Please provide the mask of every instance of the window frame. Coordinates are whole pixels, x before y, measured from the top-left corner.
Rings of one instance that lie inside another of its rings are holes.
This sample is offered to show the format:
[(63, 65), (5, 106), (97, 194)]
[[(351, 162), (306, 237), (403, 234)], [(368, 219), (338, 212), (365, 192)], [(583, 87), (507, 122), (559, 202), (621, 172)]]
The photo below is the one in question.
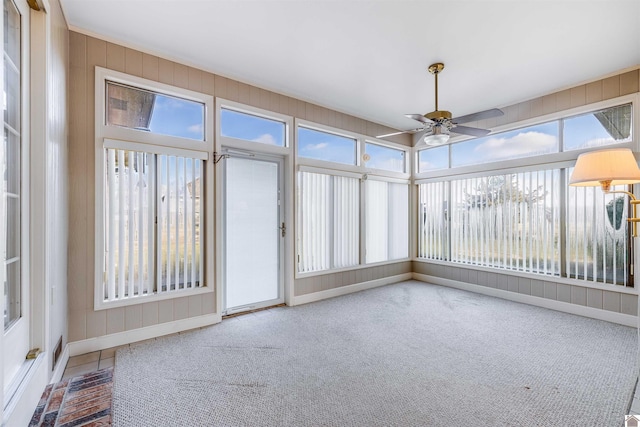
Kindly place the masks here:
[[(540, 280), (546, 276), (535, 273), (517, 272), (478, 265), (467, 266), (449, 261), (425, 259), (418, 257), (418, 235), (419, 231), (417, 194), (418, 184), (482, 176), (494, 173), (500, 174), (504, 173), (537, 170), (543, 167), (564, 169), (573, 167), (579, 155), (586, 152), (609, 148), (629, 148), (636, 154), (640, 148), (640, 95), (634, 93), (618, 97), (525, 120), (513, 122), (493, 128), (489, 136), (553, 121), (559, 121), (559, 152), (502, 161), (435, 170), (413, 174), (414, 198), (415, 202), (412, 209), (414, 217), (411, 233), (412, 239), (412, 260), (416, 261), (450, 266), (454, 265), (492, 273), (498, 272)], [(632, 104), (632, 126), (631, 141), (595, 147), (563, 151), (563, 131), (562, 120), (612, 107), (620, 106), (625, 104)], [(552, 276), (554, 281), (583, 287), (607, 290), (615, 289), (616, 292), (637, 293), (638, 285), (638, 275), (633, 275), (632, 288), (623, 286), (561, 276)], [(418, 171), (419, 153), (429, 147), (413, 147), (413, 167)], [(628, 260), (634, 264), (639, 254), (635, 254)], [(470, 138), (455, 138), (452, 143), (461, 142)], [(635, 195), (640, 187), (637, 183), (632, 189)], [(562, 239), (566, 232), (561, 230)], [(563, 215), (559, 221), (566, 221)], [(561, 210), (566, 216), (566, 208)]]
[[(214, 145), (213, 117), (214, 100), (212, 96), (134, 76), (100, 67), (95, 68), (95, 189), (94, 302), (94, 311), (138, 304), (155, 301), (199, 295), (215, 291), (214, 253), (214, 163), (211, 155)], [(105, 238), (104, 232), (105, 222), (105, 202), (104, 185), (105, 181), (104, 152), (107, 145), (111, 148), (116, 148), (183, 156), (190, 155), (204, 160), (204, 165), (202, 170), (204, 191), (201, 206), (206, 211), (201, 221), (201, 248), (204, 252), (202, 268), (204, 272), (203, 282), (199, 287), (160, 293), (156, 292), (150, 295), (138, 295), (109, 301), (102, 298), (103, 293), (105, 264), (104, 258)], [(204, 105), (204, 137), (203, 141), (142, 131), (106, 124), (106, 88), (107, 80), (133, 87), (201, 103)]]
[[(294, 119), (290, 116), (251, 106), (222, 98), (216, 96), (215, 101), (215, 130), (217, 145), (218, 147), (227, 146), (249, 151), (259, 151), (269, 154), (284, 155), (290, 152), (293, 140), (291, 135)], [(234, 137), (222, 136), (221, 131), (221, 109), (225, 109), (270, 120), (281, 122), (285, 124), (284, 135), (284, 146), (276, 146)]]
[[(413, 220), (411, 204), (413, 198), (411, 174), (413, 147), (379, 139), (366, 135), (296, 118), (294, 122), (294, 143), (296, 164), (295, 189), (295, 219), (297, 217), (295, 247), (296, 261), (294, 265), (294, 278), (298, 279), (345, 271), (349, 271), (408, 261), (412, 259), (413, 250), (412, 225)], [(359, 234), (359, 263), (353, 266), (341, 268), (332, 268), (307, 272), (299, 272), (297, 259), (300, 252), (299, 239), (301, 210), (297, 174), (301, 171), (349, 177), (359, 177), (360, 181)], [(408, 256), (404, 258), (370, 263), (366, 263), (365, 253), (366, 247), (366, 220), (365, 216), (366, 200), (364, 180), (368, 178), (406, 184), (409, 186), (408, 197), (409, 208), (408, 235)], [(355, 140), (357, 152), (356, 165), (352, 165), (303, 157), (298, 156), (298, 131), (299, 127), (325, 132)], [(367, 168), (362, 160), (366, 142), (403, 151), (405, 155), (405, 169), (403, 173), (379, 169)]]

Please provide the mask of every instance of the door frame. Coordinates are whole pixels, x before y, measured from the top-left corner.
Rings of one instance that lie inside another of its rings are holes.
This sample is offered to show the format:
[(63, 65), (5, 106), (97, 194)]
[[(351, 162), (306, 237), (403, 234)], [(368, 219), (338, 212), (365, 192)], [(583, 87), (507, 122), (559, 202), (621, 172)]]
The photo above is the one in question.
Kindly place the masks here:
[[(215, 97), (215, 150), (212, 154), (215, 165), (215, 204), (214, 208), (215, 216), (215, 299), (216, 313), (222, 313), (223, 302), (221, 292), (224, 277), (222, 272), (223, 262), (222, 256), (224, 252), (223, 239), (223, 216), (224, 210), (223, 187), (223, 169), (222, 164), (225, 160), (222, 151), (223, 147), (235, 151), (242, 151), (259, 155), (269, 155), (282, 157), (284, 163), (282, 171), (283, 175), (284, 203), (283, 210), (285, 223), (288, 231), (284, 239), (283, 272), (284, 289), (283, 294), (285, 305), (294, 305), (294, 232), (296, 226), (294, 212), (295, 188), (294, 133), (293, 118), (294, 117), (217, 97)], [(271, 145), (228, 137), (221, 135), (221, 109), (224, 107), (234, 108), (282, 121), (286, 127), (286, 143), (284, 147)]]
[[(223, 244), (223, 250), (221, 254), (222, 263), (221, 267), (223, 279), (220, 288), (220, 293), (222, 304), (222, 309), (221, 313), (223, 316), (267, 307), (284, 303), (285, 299), (285, 238), (288, 234), (290, 228), (287, 225), (285, 210), (287, 195), (285, 191), (284, 181), (285, 171), (285, 161), (284, 156), (280, 155), (266, 154), (254, 151), (241, 151), (233, 148), (223, 147), (222, 152), (226, 160), (223, 166), (222, 188), (223, 186), (222, 198), (223, 202), (221, 206), (223, 225), (223, 234), (221, 235)], [(278, 165), (278, 175), (277, 177), (279, 197), (278, 212), (278, 224), (285, 223), (287, 231), (284, 237), (278, 234), (278, 294), (276, 298), (245, 305), (230, 308), (226, 307), (227, 279), (227, 265), (226, 261), (227, 239), (227, 217), (226, 213), (227, 191), (227, 161), (231, 158), (271, 163)]]

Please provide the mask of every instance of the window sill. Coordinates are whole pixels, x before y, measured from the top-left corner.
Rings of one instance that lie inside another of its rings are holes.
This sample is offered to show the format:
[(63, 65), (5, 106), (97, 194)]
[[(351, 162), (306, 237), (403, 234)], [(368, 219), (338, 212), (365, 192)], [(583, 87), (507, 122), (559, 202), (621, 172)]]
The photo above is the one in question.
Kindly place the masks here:
[(135, 305), (164, 300), (180, 298), (206, 294), (214, 292), (214, 287), (202, 287), (200, 288), (190, 289), (175, 291), (163, 292), (159, 294), (155, 293), (151, 295), (143, 296), (138, 296), (121, 300), (107, 301), (94, 301), (94, 310), (96, 311), (108, 309)]

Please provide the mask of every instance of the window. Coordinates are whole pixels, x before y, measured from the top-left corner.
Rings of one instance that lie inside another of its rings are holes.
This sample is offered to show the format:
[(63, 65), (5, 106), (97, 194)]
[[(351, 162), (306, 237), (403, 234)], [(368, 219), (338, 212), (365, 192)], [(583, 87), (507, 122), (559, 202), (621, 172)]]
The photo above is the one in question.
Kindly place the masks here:
[(114, 82), (108, 81), (107, 89), (106, 121), (108, 125), (124, 127), (137, 130), (203, 141), (205, 133), (205, 105), (202, 103), (128, 86)]
[(599, 147), (606, 145), (631, 141), (632, 120), (633, 122), (631, 103), (626, 105), (618, 106), (601, 110), (595, 112), (569, 118), (564, 120), (563, 142), (565, 151), (588, 148)]
[(225, 108), (221, 108), (220, 118), (221, 128), (221, 136), (226, 137), (230, 137), (255, 142), (283, 147), (285, 146), (286, 124), (280, 121), (266, 118)]
[(299, 230), (298, 234), (299, 242), (298, 248), (299, 252), (298, 272), (309, 272), (354, 266), (359, 264), (359, 247), (360, 243), (359, 220), (359, 209), (360, 201), (359, 186), (360, 180), (354, 177), (324, 174), (301, 171), (298, 175), (299, 203)]
[(366, 168), (370, 168), (403, 173), (405, 172), (405, 151), (367, 142), (365, 145), (365, 152), (369, 157), (365, 164)]
[(197, 287), (201, 286), (202, 269), (201, 204), (203, 159), (111, 148), (105, 148), (105, 155), (105, 243), (105, 280), (103, 294), (105, 300), (115, 300)]
[(212, 117), (205, 116), (205, 111), (213, 111), (213, 97), (161, 84), (96, 67), (96, 84), (103, 97), (96, 98), (96, 107), (104, 113), (105, 123), (96, 125), (96, 136), (101, 147), (97, 149), (96, 173), (103, 178), (96, 180), (96, 250), (95, 309), (99, 309), (213, 291), (209, 284), (212, 273), (205, 265), (212, 265), (212, 246), (207, 247), (206, 228), (212, 226), (212, 216), (207, 208), (207, 198), (212, 196), (213, 170), (208, 151), (212, 146)]
[(351, 165), (356, 165), (356, 139), (311, 129), (299, 126), (297, 143), (298, 145), (298, 156), (307, 158), (320, 160)]
[(502, 160), (507, 160), (558, 152), (558, 134), (558, 121), (545, 124), (538, 125), (516, 130), (451, 144), (451, 166), (455, 167), (486, 163)]
[[(523, 129), (512, 131), (451, 145), (452, 168), (445, 177), (419, 181), (419, 224), (418, 257), (489, 267), (572, 278), (587, 281), (632, 286), (630, 240), (627, 222), (628, 200), (613, 194), (606, 194), (595, 188), (568, 186), (571, 157), (554, 155), (564, 146), (565, 151), (631, 141), (631, 104), (626, 104)], [(454, 167), (486, 162), (487, 172), (473, 174), (458, 172)], [(516, 166), (506, 161), (525, 156), (537, 156), (536, 165)], [(419, 154), (426, 156), (432, 149), (427, 149)]]
[(426, 150), (422, 150), (418, 152), (418, 172), (420, 173), (434, 170), (445, 169), (449, 167), (449, 146), (441, 146), (439, 147), (433, 148)]
[(372, 263), (404, 258), (408, 257), (408, 220), (409, 216), (408, 207), (409, 200), (408, 193), (408, 185), (403, 183), (395, 183), (369, 179), (365, 181), (366, 254), (366, 263)]

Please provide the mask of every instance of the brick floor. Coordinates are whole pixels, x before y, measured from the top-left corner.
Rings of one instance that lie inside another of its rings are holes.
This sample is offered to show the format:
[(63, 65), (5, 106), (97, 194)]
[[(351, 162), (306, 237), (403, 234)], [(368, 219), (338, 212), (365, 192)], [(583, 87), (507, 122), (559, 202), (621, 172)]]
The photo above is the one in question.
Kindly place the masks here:
[(76, 376), (62, 381), (56, 384), (50, 384), (45, 390), (31, 420), (30, 426), (51, 427), (61, 427), (90, 426), (94, 427), (111, 425), (111, 412), (113, 377), (113, 367), (104, 369)]

